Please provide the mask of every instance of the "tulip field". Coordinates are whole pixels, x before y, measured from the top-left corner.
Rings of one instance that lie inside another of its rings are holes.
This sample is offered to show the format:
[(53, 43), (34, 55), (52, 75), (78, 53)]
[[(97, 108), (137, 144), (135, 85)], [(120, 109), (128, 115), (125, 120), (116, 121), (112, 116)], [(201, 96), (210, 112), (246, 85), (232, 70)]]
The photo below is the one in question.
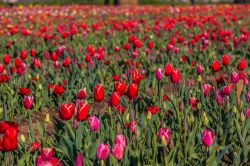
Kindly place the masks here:
[(183, 165), (204, 165), (208, 166), (225, 165), (250, 165), (250, 25), (250, 5), (217, 4), (219, 5), (183, 6), (93, 6), (81, 5), (59, 6), (30, 6), (0, 7), (0, 166), (56, 166), (111, 165), (115, 166), (160, 165), (168, 166)]

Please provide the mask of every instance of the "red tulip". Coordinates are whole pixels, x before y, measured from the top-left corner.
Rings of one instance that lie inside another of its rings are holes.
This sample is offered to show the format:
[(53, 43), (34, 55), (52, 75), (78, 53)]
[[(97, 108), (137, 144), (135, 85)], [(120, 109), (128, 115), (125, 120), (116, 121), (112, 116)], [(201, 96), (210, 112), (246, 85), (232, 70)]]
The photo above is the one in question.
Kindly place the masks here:
[(60, 106), (59, 113), (60, 118), (64, 120), (67, 120), (71, 119), (74, 114), (75, 110), (75, 105), (71, 103), (65, 103), (67, 104), (63, 104)]
[(220, 69), (220, 64), (218, 60), (215, 60), (212, 65), (212, 68), (214, 72), (218, 72)]
[(106, 160), (104, 159), (108, 158), (108, 156), (110, 152), (109, 145), (107, 144), (102, 144), (104, 143), (100, 144), (99, 144), (96, 150), (96, 154), (98, 159), (102, 160)]
[(229, 86), (224, 86), (222, 89), (223, 96), (224, 95), (229, 95), (231, 90), (231, 87)]
[(4, 64), (0, 64), (0, 73), (2, 73), (3, 72), (5, 67), (4, 68)]
[(247, 65), (246, 60), (247, 59), (243, 58), (238, 62), (238, 67), (237, 65), (238, 70), (242, 71), (243, 70), (245, 69), (246, 65)]
[(213, 143), (214, 139), (214, 132), (212, 130), (206, 129), (203, 131), (202, 138), (202, 142), (206, 147), (210, 147)]
[(154, 43), (151, 41), (149, 41), (148, 44), (148, 48), (151, 49), (154, 47)]
[(78, 91), (77, 98), (81, 100), (85, 98), (86, 96), (86, 88), (82, 89), (81, 89)]
[(63, 64), (64, 67), (69, 67), (71, 60), (71, 58), (69, 56), (65, 58)]
[(53, 90), (53, 94), (58, 95), (62, 95), (64, 92), (64, 87), (59, 85), (56, 85)]
[(11, 151), (16, 149), (17, 147), (17, 136), (18, 131), (15, 127), (9, 126), (6, 130), (4, 135), (3, 138), (2, 147), (4, 151)]
[(126, 108), (122, 105), (120, 104), (116, 107), (116, 111), (121, 114), (124, 114), (126, 112)]
[(110, 97), (110, 102), (109, 102), (111, 106), (116, 107), (120, 102), (120, 96), (119, 92), (113, 92)]
[(132, 83), (130, 83), (128, 87), (127, 96), (130, 98), (136, 98), (138, 94), (138, 84)]
[(226, 54), (222, 56), (222, 63), (225, 67), (226, 66), (230, 63), (230, 60), (227, 54)]
[(77, 110), (76, 119), (79, 121), (85, 121), (87, 118), (89, 109), (89, 105), (90, 104), (81, 102), (79, 105), (78, 109)]
[(27, 96), (31, 94), (31, 90), (27, 88), (21, 88), (20, 87), (19, 92), (21, 95), (26, 95)]
[(48, 160), (52, 158), (54, 153), (54, 149), (52, 148), (42, 148), (41, 153), (41, 157), (42, 155), (43, 160)]
[(9, 54), (5, 54), (3, 61), (4, 61), (4, 64), (8, 65), (9, 64), (11, 60), (11, 56)]
[(156, 106), (147, 106), (146, 110), (147, 108), (147, 112), (148, 111), (152, 113), (152, 114), (156, 114), (159, 110), (159, 107), (155, 105)]
[(94, 89), (94, 100), (97, 102), (101, 102), (104, 98), (104, 89), (102, 85), (103, 84), (97, 84)]
[(22, 63), (22, 62), (21, 58), (16, 58), (15, 62), (15, 66), (16, 68), (20, 68)]
[(134, 69), (132, 72), (132, 82), (135, 83), (139, 84), (142, 78), (143, 80), (144, 77), (144, 75), (140, 74), (139, 74), (138, 70)]
[(172, 65), (169, 63), (167, 63), (165, 67), (165, 75), (167, 75), (167, 76), (171, 74), (172, 69)]
[(32, 106), (34, 97), (30, 96), (25, 96), (24, 99), (24, 103), (23, 101), (24, 106), (26, 109), (30, 109)]
[(26, 59), (27, 55), (27, 51), (26, 50), (22, 50), (21, 53), (20, 57), (23, 59)]
[(126, 86), (125, 82), (116, 82), (114, 85), (114, 90), (120, 93), (120, 95), (121, 95), (125, 94), (126, 90)]
[(178, 69), (173, 68), (171, 71), (171, 79), (173, 83), (178, 83), (180, 80), (181, 79), (180, 70)]
[(30, 51), (30, 55), (33, 57), (37, 56), (36, 55), (36, 51), (33, 47)]
[(32, 142), (29, 148), (27, 149), (30, 150), (32, 152), (38, 151), (40, 149), (41, 145), (39, 142)]

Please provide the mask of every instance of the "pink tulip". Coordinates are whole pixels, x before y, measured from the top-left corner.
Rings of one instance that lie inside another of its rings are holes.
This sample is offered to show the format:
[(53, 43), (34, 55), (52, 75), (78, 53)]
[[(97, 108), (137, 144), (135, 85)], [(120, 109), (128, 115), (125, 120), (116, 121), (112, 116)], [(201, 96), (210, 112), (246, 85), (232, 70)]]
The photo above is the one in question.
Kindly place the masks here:
[(75, 165), (76, 166), (83, 166), (83, 155), (80, 153), (78, 153), (76, 158)]
[(213, 90), (213, 89), (212, 85), (209, 84), (205, 84), (201, 87), (203, 87), (203, 93), (206, 98)]
[(89, 125), (92, 131), (97, 131), (99, 128), (100, 127), (100, 123), (99, 119), (95, 116), (92, 116), (88, 118)]
[(43, 148), (41, 151), (41, 155), (43, 159), (44, 160), (48, 160), (52, 158), (54, 153), (54, 149), (52, 148)]
[(156, 71), (156, 78), (160, 81), (162, 79), (163, 73), (161, 68), (158, 68)]
[(217, 90), (219, 91), (216, 91), (216, 93), (215, 97), (218, 105), (221, 106), (222, 105), (224, 101), (224, 97), (221, 91)]
[(231, 80), (233, 83), (237, 83), (238, 82), (240, 78), (238, 73), (236, 72), (232, 72), (231, 75)]
[(246, 111), (246, 117), (249, 118), (250, 118), (250, 108), (247, 108)]
[(170, 139), (170, 130), (167, 128), (160, 128), (158, 131), (157, 136), (159, 144), (160, 143), (164, 143), (165, 144), (166, 143), (167, 145)]
[(34, 97), (30, 96), (25, 96), (24, 99), (23, 103), (25, 108), (28, 109), (30, 109), (32, 106)]
[(212, 130), (206, 129), (203, 131), (202, 138), (202, 143), (206, 146), (208, 147), (212, 145), (214, 140), (214, 132)]
[(200, 65), (198, 65), (197, 68), (197, 72), (199, 75), (202, 74), (203, 70), (203, 67)]
[(250, 101), (250, 89), (247, 93), (246, 98), (249, 103)]
[(122, 134), (120, 134), (116, 136), (115, 139), (115, 144), (121, 144), (125, 149), (126, 145), (126, 137)]
[(118, 160), (121, 160), (123, 156), (124, 152), (124, 148), (122, 144), (115, 144), (112, 150), (112, 153), (114, 157)]
[(107, 158), (108, 158), (108, 156), (110, 152), (109, 145), (107, 144), (102, 144), (104, 143), (100, 144), (99, 144), (96, 150), (97, 158), (101, 160), (103, 160)]

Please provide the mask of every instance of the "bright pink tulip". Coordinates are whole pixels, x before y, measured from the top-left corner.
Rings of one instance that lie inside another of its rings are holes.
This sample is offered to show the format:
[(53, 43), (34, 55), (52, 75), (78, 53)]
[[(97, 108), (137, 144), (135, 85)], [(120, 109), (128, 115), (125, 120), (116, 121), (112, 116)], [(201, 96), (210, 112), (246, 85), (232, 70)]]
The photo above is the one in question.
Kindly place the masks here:
[(202, 143), (206, 146), (208, 147), (212, 145), (214, 140), (214, 132), (212, 130), (206, 129), (203, 131), (202, 138)]
[(246, 111), (246, 117), (249, 118), (250, 118), (250, 108), (247, 108)]
[(236, 72), (232, 72), (231, 75), (231, 80), (233, 83), (237, 83), (238, 82), (240, 78), (238, 73)]
[(97, 158), (101, 160), (103, 160), (107, 158), (108, 158), (108, 156), (110, 152), (109, 145), (107, 144), (102, 144), (104, 143), (100, 144), (99, 144), (96, 150)]
[(54, 153), (54, 149), (52, 148), (43, 148), (41, 151), (41, 155), (44, 160), (48, 160), (52, 158)]
[(217, 90), (219, 91), (216, 91), (216, 96), (215, 94), (216, 100), (218, 105), (221, 106), (222, 105), (224, 101), (224, 97), (221, 91)]
[(247, 93), (246, 98), (249, 103), (250, 101), (250, 89)]
[(124, 148), (122, 144), (115, 144), (112, 149), (112, 153), (113, 155), (117, 160), (121, 160), (124, 154)]
[(156, 77), (160, 82), (161, 78), (162, 80), (163, 72), (161, 68), (159, 68), (157, 69), (155, 75), (156, 73)]
[(197, 68), (197, 72), (199, 75), (202, 74), (203, 70), (203, 67), (200, 65), (198, 65)]
[(91, 130), (93, 131), (97, 131), (98, 130), (100, 126), (100, 122), (98, 118), (96, 116), (92, 116), (88, 118), (88, 122)]
[(83, 155), (79, 152), (77, 155), (75, 163), (75, 166), (83, 166)]
[(167, 128), (160, 128), (158, 131), (157, 136), (159, 144), (160, 142), (161, 144), (163, 140), (164, 142), (164, 143), (168, 144), (168, 143), (170, 139), (170, 130)]
[(126, 137), (122, 134), (120, 134), (116, 136), (115, 139), (115, 144), (120, 144), (124, 147), (126, 147)]

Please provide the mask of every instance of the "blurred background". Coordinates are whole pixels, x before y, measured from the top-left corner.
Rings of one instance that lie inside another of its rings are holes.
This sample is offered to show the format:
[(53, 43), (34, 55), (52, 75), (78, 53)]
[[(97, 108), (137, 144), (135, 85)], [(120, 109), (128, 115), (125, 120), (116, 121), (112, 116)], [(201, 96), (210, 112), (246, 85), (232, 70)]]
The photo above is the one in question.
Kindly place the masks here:
[(128, 4), (133, 5), (137, 4), (142, 5), (161, 5), (170, 4), (174, 5), (183, 4), (199, 4), (218, 3), (234, 3), (238, 4), (245, 3), (249, 3), (250, 1), (250, 0), (0, 0), (1, 4), (3, 5), (7, 4), (11, 5), (12, 4), (16, 4), (20, 5), (21, 4), (26, 5), (30, 4), (51, 5), (60, 5), (79, 4), (99, 5), (119, 5)]

